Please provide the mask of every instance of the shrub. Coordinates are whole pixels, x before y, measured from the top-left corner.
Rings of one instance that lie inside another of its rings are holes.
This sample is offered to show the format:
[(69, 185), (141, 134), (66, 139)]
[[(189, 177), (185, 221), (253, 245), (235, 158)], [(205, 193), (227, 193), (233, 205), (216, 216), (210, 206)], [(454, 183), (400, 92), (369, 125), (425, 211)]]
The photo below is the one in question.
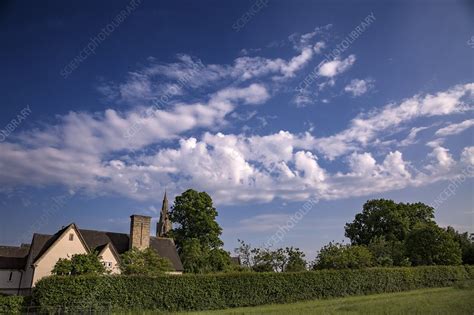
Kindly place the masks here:
[(53, 274), (58, 275), (74, 275), (97, 274), (103, 274), (107, 272), (99, 257), (97, 253), (88, 253), (86, 254), (77, 254), (73, 255), (71, 259), (64, 259), (60, 258), (55, 265), (52, 271)]
[(146, 310), (165, 311), (201, 310), (260, 305), (274, 303), (285, 303), (322, 298), (401, 291), (429, 287), (439, 287), (452, 285), (457, 281), (468, 279), (474, 275), (474, 270), (460, 266), (425, 266), (427, 267), (391, 268), (379, 268), (311, 271), (292, 273), (237, 273), (148, 277), (138, 276), (80, 276), (74, 277), (54, 276), (45, 278), (38, 282), (33, 294), (33, 300), (43, 311), (47, 311), (49, 306), (68, 306), (70, 311), (81, 306), (99, 308), (110, 303), (110, 307), (115, 310), (130, 311)]
[(354, 269), (370, 267), (374, 265), (372, 253), (368, 250), (366, 246), (360, 245), (343, 245), (339, 243), (330, 243), (323, 247), (318, 254), (313, 269), (344, 269), (349, 268)]
[(4, 314), (21, 313), (24, 306), (25, 298), (22, 296), (0, 296), (0, 314)]
[(120, 268), (123, 274), (128, 275), (135, 275), (156, 276), (172, 270), (172, 265), (170, 260), (166, 258), (160, 257), (156, 251), (152, 248), (148, 248), (144, 250), (140, 250), (136, 248), (132, 248), (132, 249), (126, 252), (121, 255)]

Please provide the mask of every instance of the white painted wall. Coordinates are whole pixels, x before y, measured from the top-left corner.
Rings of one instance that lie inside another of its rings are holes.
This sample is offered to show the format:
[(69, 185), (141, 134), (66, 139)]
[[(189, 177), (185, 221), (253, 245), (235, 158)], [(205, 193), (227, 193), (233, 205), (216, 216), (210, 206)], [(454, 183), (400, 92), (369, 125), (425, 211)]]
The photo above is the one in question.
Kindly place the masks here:
[[(32, 284), (35, 285), (37, 281), (44, 277), (49, 276), (57, 261), (61, 258), (65, 258), (69, 259), (75, 254), (86, 254), (87, 250), (81, 241), (78, 234), (74, 228), (70, 227), (46, 252), (41, 259), (37, 261), (34, 270), (33, 279)], [(70, 234), (73, 234), (73, 240), (68, 239)]]
[(102, 262), (111, 262), (113, 266), (109, 267), (105, 267), (112, 273), (110, 274), (119, 274), (121, 273), (118, 262), (117, 260), (108, 246), (98, 255), (102, 257)]

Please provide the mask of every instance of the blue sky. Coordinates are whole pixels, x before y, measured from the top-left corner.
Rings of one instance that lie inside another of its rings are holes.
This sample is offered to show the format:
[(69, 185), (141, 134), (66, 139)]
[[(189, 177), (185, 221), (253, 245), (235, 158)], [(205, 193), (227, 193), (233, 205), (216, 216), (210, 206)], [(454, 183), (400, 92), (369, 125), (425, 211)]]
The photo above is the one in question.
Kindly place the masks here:
[[(474, 233), (473, 192), (474, 149), (473, 145), (474, 7), (469, 1), (353, 1), (349, 3), (340, 1), (137, 1), (63, 3), (49, 0), (46, 4), (7, 1), (0, 4), (1, 80), (0, 151), (0, 244), (16, 244), (27, 241), (32, 232), (52, 233), (66, 223), (75, 222), (82, 227), (127, 232), (130, 213), (149, 214), (156, 220), (165, 188), (172, 197), (188, 188), (208, 192), (216, 202), (226, 250), (232, 250), (238, 237), (259, 246), (278, 234), (277, 246), (300, 246), (311, 258), (327, 241), (344, 239), (343, 223), (351, 221), (368, 198), (391, 198), (401, 202), (421, 201), (435, 206), (438, 223)], [(310, 200), (319, 200), (295, 220), (295, 216)]]

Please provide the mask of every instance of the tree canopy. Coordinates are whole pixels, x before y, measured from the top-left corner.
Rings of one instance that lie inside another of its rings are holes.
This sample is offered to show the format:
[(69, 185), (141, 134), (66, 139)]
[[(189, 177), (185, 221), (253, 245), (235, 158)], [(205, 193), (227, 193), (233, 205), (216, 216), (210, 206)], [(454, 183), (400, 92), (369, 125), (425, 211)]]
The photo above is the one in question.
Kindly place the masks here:
[(305, 260), (305, 254), (298, 248), (290, 247), (273, 249), (267, 248), (255, 248), (241, 240), (238, 240), (239, 244), (239, 247), (235, 248), (235, 252), (239, 257), (243, 267), (248, 268), (246, 269), (261, 272), (297, 272), (306, 270), (307, 263)]
[(76, 275), (99, 274), (103, 274), (108, 272), (105, 267), (102, 263), (99, 256), (95, 253), (89, 253), (87, 254), (76, 254), (71, 257), (71, 259), (60, 258), (55, 265), (52, 271), (52, 274), (57, 275)]
[(163, 274), (164, 272), (173, 270), (171, 262), (166, 258), (160, 257), (156, 251), (151, 248), (147, 248), (143, 250), (140, 250), (136, 248), (133, 248), (126, 252), (121, 255), (120, 268), (122, 273), (128, 275), (138, 275), (155, 276)]
[(183, 262), (183, 267), (186, 272), (201, 273), (207, 272), (224, 271), (228, 269), (230, 265), (230, 258), (229, 254), (221, 248), (223, 243), (220, 237), (222, 230), (216, 220), (218, 213), (213, 204), (212, 198), (205, 192), (199, 192), (189, 189), (176, 198), (170, 212), (170, 219), (176, 225), (170, 232), (170, 236), (174, 238), (178, 251)]
[(404, 241), (412, 229), (419, 224), (426, 224), (434, 222), (434, 208), (422, 203), (397, 203), (392, 200), (379, 199), (367, 201), (363, 206), (363, 212), (356, 214), (355, 218), (352, 223), (347, 223), (345, 227), (345, 236), (351, 240), (352, 244), (359, 245), (369, 245), (376, 237), (384, 237), (386, 241)]
[(313, 269), (344, 269), (349, 268), (354, 269), (374, 266), (374, 259), (372, 254), (365, 245), (346, 245), (339, 243), (333, 243), (331, 242), (322, 248), (317, 255), (316, 260), (313, 266)]
[(462, 253), (459, 245), (447, 231), (433, 224), (426, 224), (424, 225), (420, 225), (411, 231), (406, 240), (406, 246), (407, 254), (414, 265), (458, 265), (462, 263)]

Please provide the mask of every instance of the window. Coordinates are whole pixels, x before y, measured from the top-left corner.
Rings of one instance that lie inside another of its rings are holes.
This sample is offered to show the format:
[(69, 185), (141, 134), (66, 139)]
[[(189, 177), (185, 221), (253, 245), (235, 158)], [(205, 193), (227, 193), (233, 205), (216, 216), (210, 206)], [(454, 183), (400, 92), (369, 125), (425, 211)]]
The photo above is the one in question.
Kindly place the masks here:
[(112, 262), (103, 262), (103, 265), (108, 268), (112, 268)]
[(74, 239), (74, 234), (72, 233), (70, 234), (69, 235), (69, 241), (73, 241)]
[(12, 282), (13, 272), (10, 272), (10, 273), (9, 277), (8, 282)]

